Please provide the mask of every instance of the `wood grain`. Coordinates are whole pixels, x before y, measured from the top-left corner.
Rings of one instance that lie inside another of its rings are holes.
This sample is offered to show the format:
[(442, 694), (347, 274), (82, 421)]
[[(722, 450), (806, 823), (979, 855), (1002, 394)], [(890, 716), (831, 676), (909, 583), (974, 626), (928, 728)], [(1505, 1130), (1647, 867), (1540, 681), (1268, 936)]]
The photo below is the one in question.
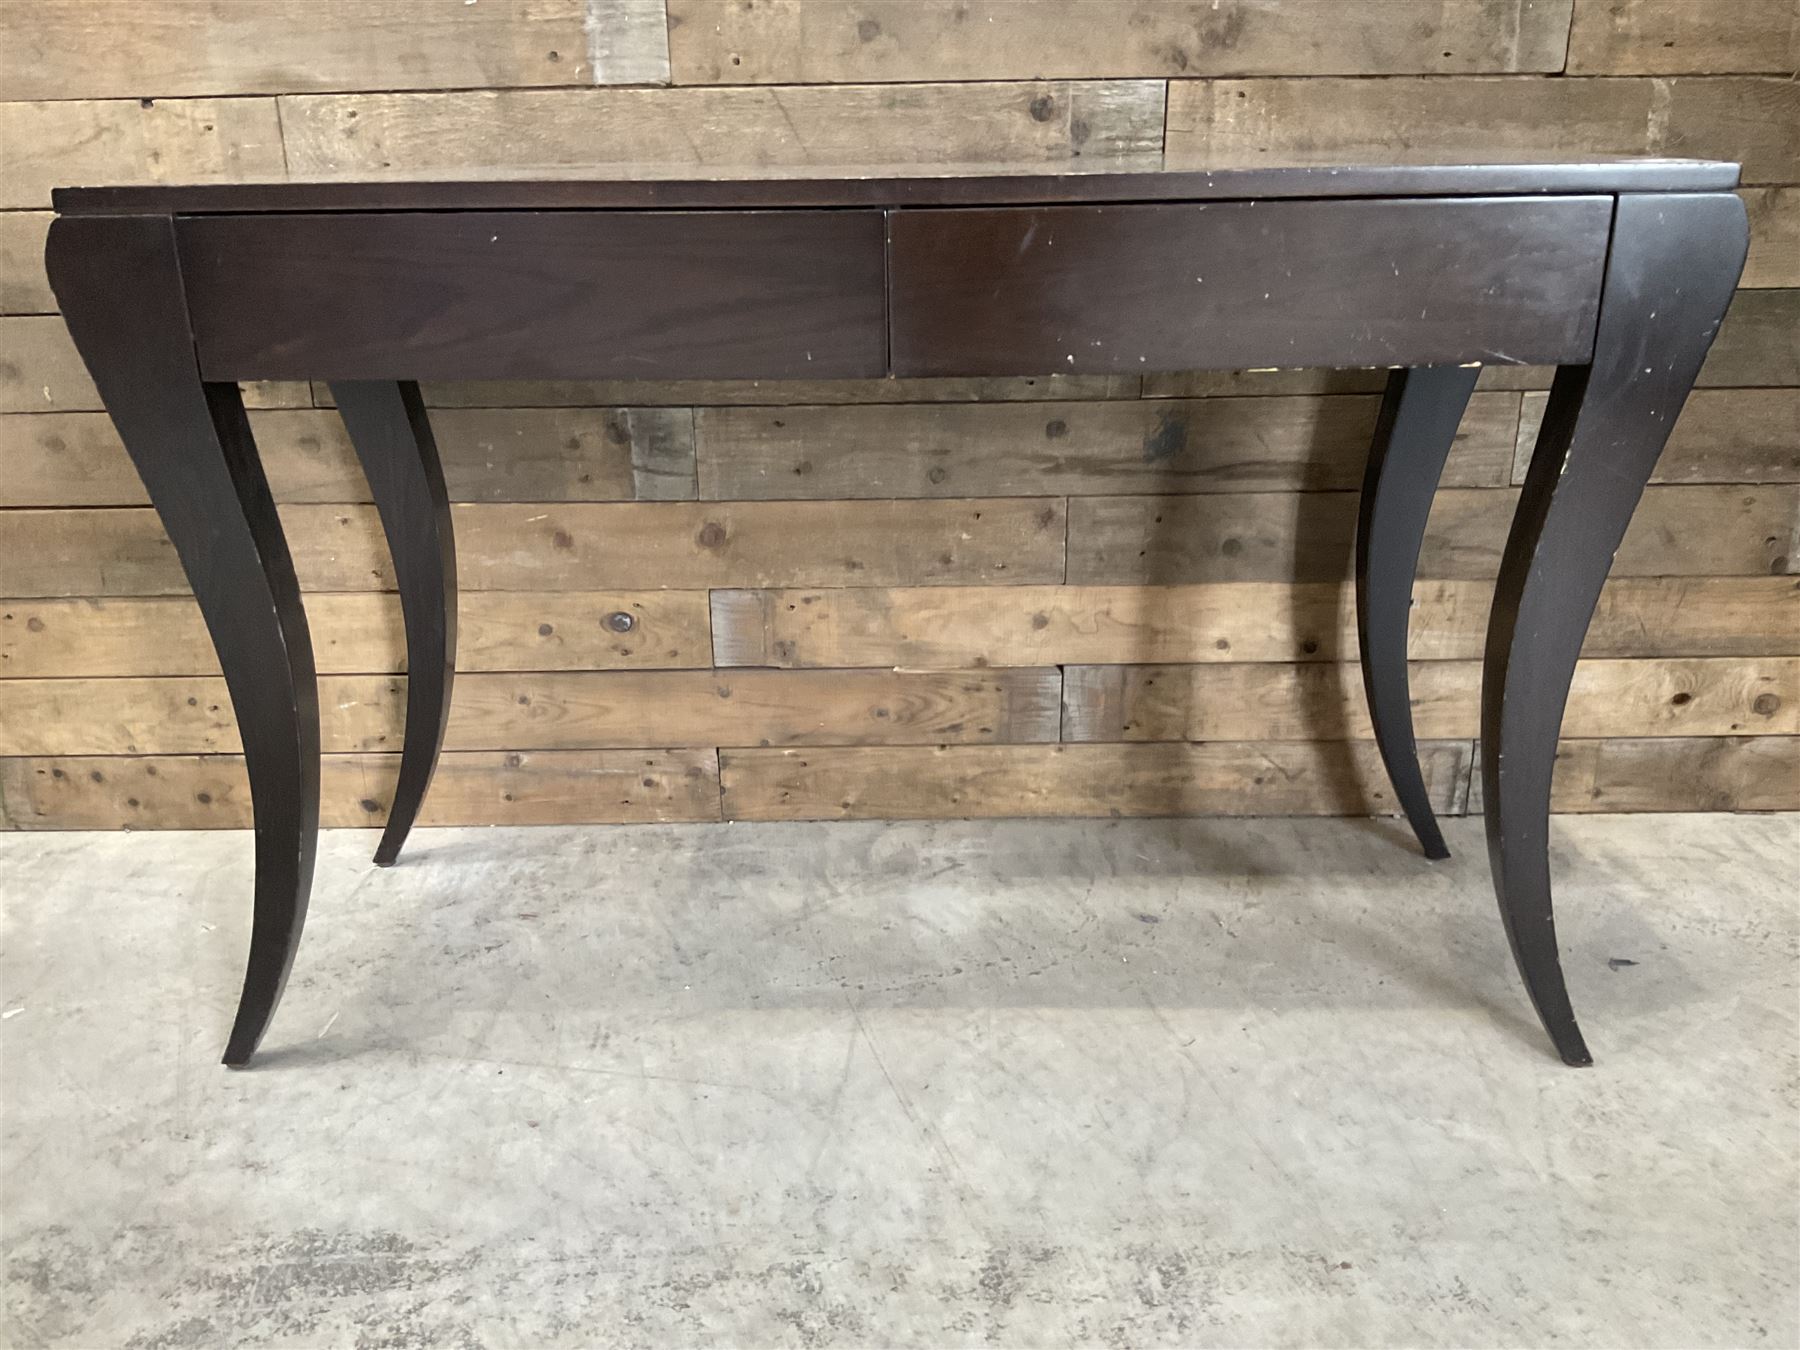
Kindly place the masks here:
[[(648, 408), (448, 409), (431, 418), (451, 497), (458, 501), (691, 500), (695, 494), (693, 418), (687, 409)], [(31, 414), (0, 418), (0, 460), (13, 470), (0, 481), (0, 506), (90, 506), (143, 504), (147, 497), (108, 417), (101, 412)], [(361, 503), (370, 496), (347, 433), (335, 410), (295, 410), (253, 412), (250, 420), (274, 495), (279, 502)]]
[[(286, 170), (275, 102), (268, 99), (158, 100), (134, 97), (130, 99), (0, 103), (0, 209), (46, 209), (52, 187), (74, 183), (114, 184), (180, 181), (238, 181), (285, 178)], [(33, 23), (33, 5), (22, 10), (23, 22)]]
[[(451, 752), (441, 758), (418, 822), (422, 825), (522, 825), (716, 820), (720, 817), (716, 757), (712, 750)], [(241, 756), (0, 758), (0, 796), (13, 829), (246, 828), (252, 823), (248, 787)], [(325, 755), (321, 775), (321, 822), (327, 829), (381, 825), (401, 757), (396, 754)]]
[[(1061, 672), (1021, 669), (972, 673), (853, 671), (466, 673), (456, 682), (445, 746), (452, 750), (970, 743), (1055, 741), (1059, 733)], [(0, 756), (234, 753), (242, 749), (223, 679), (188, 678), (0, 680)], [(403, 735), (406, 685), (402, 676), (326, 676), (320, 684), (321, 744), (327, 752), (398, 751)]]
[(368, 89), (414, 89), (639, 83), (668, 76), (664, 24), (619, 21), (647, 7), (606, 3), (595, 12), (596, 37), (606, 40), (604, 59), (595, 61), (584, 26), (585, 0), (483, 0), (479, 5), (422, 0), (311, 0), (301, 13), (260, 1), (160, 0), (151, 5), (124, 0), (37, 0), (0, 9), (0, 98), (26, 100), (186, 97)]
[[(1660, 483), (1763, 483), (1800, 481), (1800, 390), (1790, 389), (1697, 390), (1687, 401), (1651, 480)], [(1542, 420), (1548, 394), (1527, 391), (1524, 396), (1512, 479), (1521, 484)]]
[[(459, 668), (466, 672), (701, 668), (711, 665), (708, 595), (703, 591), (587, 591), (531, 593), (464, 591), (459, 598)], [(0, 678), (106, 677), (214, 675), (220, 669), (197, 606), (190, 597), (0, 600)], [(398, 597), (391, 593), (310, 593), (304, 599), (319, 671), (332, 674), (397, 672), (404, 669), (404, 639)]]
[[(966, 668), (980, 666), (1126, 663), (1343, 661), (1357, 654), (1353, 600), (1349, 586), (1327, 583), (1222, 583), (1190, 586), (1089, 586), (717, 591), (713, 593), (714, 656), (720, 666)], [(1800, 580), (1767, 576), (1736, 578), (1613, 578), (1603, 590), (1584, 651), (1591, 657), (1800, 655)], [(1416, 586), (1409, 652), (1418, 660), (1477, 660), (1481, 654), (1493, 586), (1484, 581), (1423, 581)]]
[(1787, 183), (1800, 179), (1800, 140), (1791, 133), (1800, 112), (1800, 84), (1774, 77), (1693, 77), (1639, 79), (1509, 77), (1178, 81), (1170, 84), (1166, 148), (1171, 163), (1228, 167), (1280, 162), (1386, 162), (1411, 156), (1484, 158), (1502, 146), (1512, 156), (1645, 155), (1716, 158), (1741, 162), (1746, 184)]
[(1453, 0), (1432, 6), (1430, 22), (1391, 0), (1287, 0), (1278, 6), (1241, 0), (1037, 0), (782, 0), (749, 5), (736, 0), (669, 0), (670, 50), (674, 79), (681, 84), (795, 83), (1251, 75), (1359, 75), (1561, 70), (1572, 0)]
[[(1303, 742), (1101, 745), (824, 748), (722, 751), (720, 761), (725, 818), (783, 820), (1079, 816), (1302, 815), (1388, 814), (1396, 808), (1372, 742)], [(1471, 755), (1469, 742), (1425, 742), (1419, 748), (1434, 809), (1458, 813)]]
[(51, 315), (0, 317), (0, 414), (99, 408), (98, 395), (59, 315)]
[(1014, 163), (1117, 159), (1156, 153), (1161, 143), (1164, 87), (1157, 81), (926, 84), (902, 90), (880, 85), (732, 88), (468, 91), (455, 93), (292, 96), (279, 100), (291, 172), (379, 174), (446, 171), (499, 158), (537, 168), (592, 165), (599, 146), (608, 162), (705, 166), (1007, 162)]
[[(1075, 584), (1179, 584), (1232, 581), (1321, 581), (1348, 577), (1357, 499), (1348, 492), (1160, 497), (1073, 497), (1069, 503), (1068, 581)], [(1647, 489), (1613, 567), (1613, 576), (1753, 575), (1800, 570), (1800, 489), (1785, 485), (1731, 487), (1660, 486)], [(1418, 575), (1435, 579), (1484, 578), (1495, 574), (1516, 499), (1510, 490), (1451, 488), (1438, 493), (1421, 555)]]
[(1772, 736), (1745, 737), (1566, 741), (1559, 745), (1551, 808), (1557, 812), (1734, 811), (1793, 811), (1800, 808), (1800, 738)]
[[(1792, 811), (1800, 808), (1800, 738), (1780, 736), (1567, 740), (1559, 741), (1551, 805), (1554, 812)], [(1477, 767), (1473, 775), (1467, 810), (1474, 815), (1482, 812), (1482, 785), (1477, 746)]]
[[(1264, 665), (1241, 663), (1199, 665), (1071, 666), (1064, 676), (1064, 741), (1360, 740), (1373, 738), (1360, 675), (1354, 664)], [(1589, 660), (1578, 665), (1563, 723), (1564, 737), (1771, 735), (1800, 735), (1800, 657), (1673, 660)], [(1480, 662), (1474, 661), (1413, 662), (1411, 685), (1415, 735), (1428, 739), (1473, 739), (1479, 735)]]
[(1746, 288), (1800, 287), (1800, 186), (1776, 186), (1744, 189), (1740, 194), (1745, 201), (1751, 224), (1750, 251), (1741, 285)]
[(52, 213), (39, 211), (0, 211), (0, 315), (43, 314), (56, 310), (55, 300), (50, 290), (43, 262), (45, 241)]
[[(453, 507), (460, 587), (470, 590), (535, 591), (604, 586), (631, 589), (867, 584), (1043, 583), (1062, 579), (1065, 511), (1059, 499), (1001, 499), (982, 501), (867, 502), (851, 508), (832, 503), (782, 503), (470, 504)], [(0, 511), (0, 593), (18, 596), (180, 595), (188, 589), (172, 548), (150, 508), (73, 509)], [(373, 507), (296, 505), (282, 508), (282, 520), (301, 585), (308, 590), (345, 591), (393, 588), (392, 569)]]
[[(1084, 403), (903, 405), (699, 409), (694, 420), (701, 495), (707, 499), (860, 498), (1341, 489), (1359, 487), (1379, 405), (1375, 396), (1350, 397), (1088, 402)], [(1520, 395), (1498, 392), (1474, 397), (1446, 469), (1445, 481), (1462, 486), (1507, 483)]]
[(1729, 4), (1684, 0), (1582, 0), (1575, 8), (1568, 40), (1568, 74), (1627, 75), (1754, 73), (1790, 74), (1800, 67), (1800, 14), (1790, 0), (1729, 0)]
[(1800, 289), (1744, 290), (1737, 292), (1698, 380), (1700, 387), (1800, 386)]

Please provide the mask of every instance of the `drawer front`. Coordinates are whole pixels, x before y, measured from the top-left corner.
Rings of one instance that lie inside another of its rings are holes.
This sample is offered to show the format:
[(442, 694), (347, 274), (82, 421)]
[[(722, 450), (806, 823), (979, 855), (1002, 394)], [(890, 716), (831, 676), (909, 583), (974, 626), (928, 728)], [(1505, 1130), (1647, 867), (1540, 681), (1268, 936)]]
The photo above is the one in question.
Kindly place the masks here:
[(178, 222), (182, 263), (202, 373), (209, 379), (517, 379), (871, 377), (885, 373), (884, 224), (880, 211), (768, 211), (764, 212), (577, 212), (393, 213), (189, 217)]
[(1002, 375), (1271, 367), (1581, 362), (1591, 353), (1613, 199), (1596, 198), (1412, 199), (894, 211), (889, 219), (891, 354), (896, 376)]

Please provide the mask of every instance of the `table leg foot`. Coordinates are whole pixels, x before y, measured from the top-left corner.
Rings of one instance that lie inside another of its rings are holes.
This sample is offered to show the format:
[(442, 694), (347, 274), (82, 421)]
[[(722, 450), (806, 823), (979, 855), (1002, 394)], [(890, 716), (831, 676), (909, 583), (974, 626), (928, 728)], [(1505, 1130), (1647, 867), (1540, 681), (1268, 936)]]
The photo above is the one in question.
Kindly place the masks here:
[(1485, 821), (1494, 885), (1516, 963), (1539, 1017), (1566, 1064), (1592, 1063), (1566, 991), (1553, 918), (1548, 842), (1552, 781), (1563, 710), (1589, 621), (1627, 525), (1705, 357), (1742, 269), (1747, 243), (1745, 208), (1733, 194), (1620, 197), (1591, 364), (1559, 369), (1503, 556), (1487, 638), (1481, 713)]
[(448, 719), (455, 664), (457, 592), (452, 522), (439, 456), (417, 385), (410, 382), (331, 382), (332, 395), (352, 439), (382, 521), (400, 593), (406, 639), (407, 703), (400, 769), (386, 824), (373, 859), (377, 866), (393, 866), (416, 819), (438, 760)]
[(1393, 790), (1427, 858), (1439, 861), (1450, 856), (1431, 806), (1417, 756), (1410, 699), (1407, 648), (1413, 585), (1422, 541), (1442, 470), (1480, 370), (1454, 366), (1395, 370), (1390, 374), (1365, 474), (1359, 509), (1355, 571), (1358, 630), (1362, 675), (1375, 738)]

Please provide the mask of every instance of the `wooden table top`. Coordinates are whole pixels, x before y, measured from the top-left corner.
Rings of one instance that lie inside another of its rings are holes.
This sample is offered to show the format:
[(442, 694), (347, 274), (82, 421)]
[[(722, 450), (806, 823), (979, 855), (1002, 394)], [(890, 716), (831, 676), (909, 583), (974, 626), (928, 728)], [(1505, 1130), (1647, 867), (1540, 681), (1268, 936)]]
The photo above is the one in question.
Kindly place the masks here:
[(598, 166), (590, 168), (458, 170), (458, 177), (322, 178), (262, 183), (163, 184), (65, 187), (53, 193), (60, 214), (200, 214), (299, 211), (802, 208), (1095, 203), (1403, 196), (1462, 196), (1721, 191), (1738, 185), (1739, 165), (1716, 161), (1664, 159), (1603, 159), (1586, 161), (1505, 163), (1303, 164), (1212, 171), (1152, 162), (1043, 171), (1040, 166), (935, 166), (931, 172), (850, 166), (706, 171), (707, 177), (679, 176), (665, 166)]

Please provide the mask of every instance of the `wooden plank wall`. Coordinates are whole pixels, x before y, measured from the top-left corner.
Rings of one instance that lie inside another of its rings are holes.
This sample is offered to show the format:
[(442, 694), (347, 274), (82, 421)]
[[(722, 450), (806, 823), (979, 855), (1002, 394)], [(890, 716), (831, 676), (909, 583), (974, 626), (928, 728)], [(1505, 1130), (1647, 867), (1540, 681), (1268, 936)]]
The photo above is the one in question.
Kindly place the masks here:
[[(181, 574), (54, 312), (40, 257), (54, 183), (462, 170), (492, 164), (1105, 163), (1158, 152), (1191, 164), (1258, 164), (1318, 155), (1647, 153), (1741, 158), (1756, 237), (1743, 291), (1614, 569), (1572, 697), (1556, 802), (1563, 811), (1800, 808), (1800, 22), (1790, 0), (639, 0), (16, 0), (0, 7), (0, 819), (10, 828), (243, 826), (250, 814), (229, 704)], [(1177, 377), (810, 384), (492, 384), (428, 388), (454, 498), (461, 561), (463, 670), (428, 820), (473, 823), (958, 815), (1386, 812), (1392, 803), (1367, 737), (1346, 588), (1358, 477), (1380, 381), (1366, 374), (1241, 372)], [(321, 387), (265, 384), (248, 390), (304, 585), (322, 672), (328, 823), (378, 823), (394, 770), (404, 693), (390, 566), (344, 433)], [(1412, 642), (1427, 781), (1441, 812), (1479, 811), (1475, 706), (1482, 630), (1498, 554), (1548, 382), (1543, 370), (1486, 374), (1453, 457), (1425, 553)]]

